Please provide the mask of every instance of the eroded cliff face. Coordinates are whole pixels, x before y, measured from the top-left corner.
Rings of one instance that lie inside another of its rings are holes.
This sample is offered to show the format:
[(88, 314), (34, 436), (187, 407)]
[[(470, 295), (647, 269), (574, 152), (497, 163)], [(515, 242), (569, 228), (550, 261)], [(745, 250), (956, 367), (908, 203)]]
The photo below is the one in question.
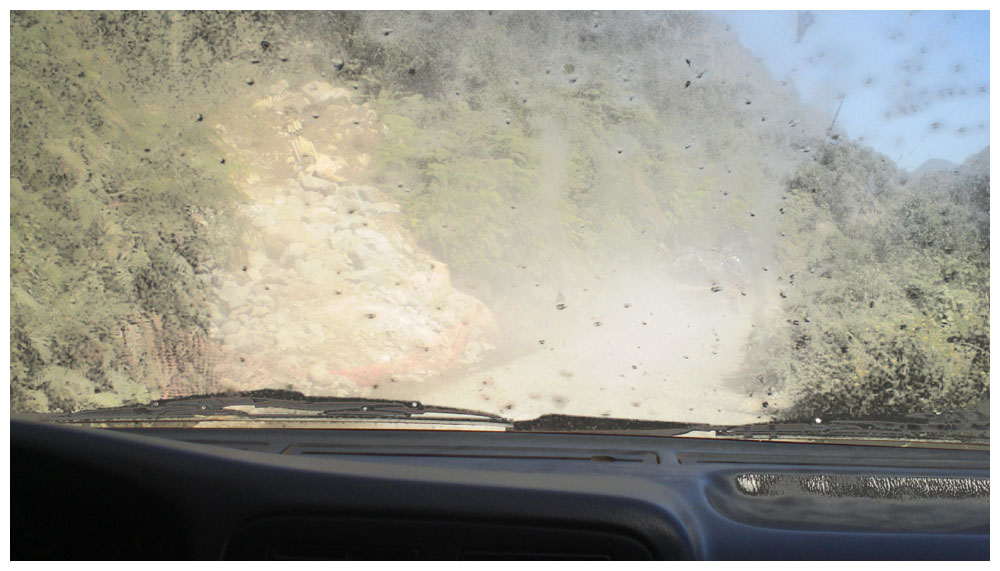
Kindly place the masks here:
[(215, 127), (236, 158), (249, 167), (240, 184), (251, 200), (241, 208), (250, 224), (235, 262), (214, 272), (211, 337), (219, 343), (220, 355), (216, 374), (223, 389), (289, 388), (316, 395), (378, 394), (380, 385), (420, 382), (443, 371), (480, 360), (496, 340), (492, 313), (482, 302), (453, 288), (448, 266), (417, 245), (404, 225), (399, 205), (376, 187), (363, 183), (370, 179), (371, 153), (381, 140), (379, 120), (369, 104), (353, 103), (350, 87), (319, 80), (278, 81), (246, 109), (229, 111)]

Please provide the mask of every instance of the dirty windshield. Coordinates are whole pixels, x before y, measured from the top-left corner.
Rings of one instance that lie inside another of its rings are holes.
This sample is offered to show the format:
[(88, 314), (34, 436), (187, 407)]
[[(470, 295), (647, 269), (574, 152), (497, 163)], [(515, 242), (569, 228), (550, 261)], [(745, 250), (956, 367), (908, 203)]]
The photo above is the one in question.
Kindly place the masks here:
[(989, 423), (989, 16), (981, 12), (11, 12), (10, 17), (10, 256), (11, 412), (70, 412), (272, 388), (317, 397), (394, 399), (480, 411), (518, 421), (550, 414), (736, 425), (775, 421), (911, 418), (958, 414)]

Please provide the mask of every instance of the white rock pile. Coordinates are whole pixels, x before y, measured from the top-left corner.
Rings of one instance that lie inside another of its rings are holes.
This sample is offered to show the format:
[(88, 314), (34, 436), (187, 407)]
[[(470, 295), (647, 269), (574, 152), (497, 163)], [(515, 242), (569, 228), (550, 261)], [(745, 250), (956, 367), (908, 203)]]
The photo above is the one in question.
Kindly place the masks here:
[[(452, 288), (447, 266), (417, 246), (402, 225), (399, 206), (376, 187), (353, 182), (368, 164), (369, 156), (346, 147), (335, 157), (323, 151), (338, 148), (327, 142), (345, 142), (358, 116), (371, 118), (371, 110), (351, 103), (348, 90), (312, 81), (293, 91), (283, 81), (253, 107), (256, 113), (277, 114), (287, 127), (282, 135), (288, 142), (285, 153), (258, 154), (258, 169), (294, 165), (295, 178), (249, 193), (256, 199), (244, 209), (253, 229), (242, 267), (216, 270), (211, 335), (220, 343), (221, 355), (216, 373), (224, 389), (291, 388), (308, 394), (334, 396), (376, 395), (380, 384), (419, 382), (457, 366), (479, 360), (489, 349), (495, 326), (489, 310), (476, 299)], [(330, 127), (305, 139), (297, 128), (319, 109)]]

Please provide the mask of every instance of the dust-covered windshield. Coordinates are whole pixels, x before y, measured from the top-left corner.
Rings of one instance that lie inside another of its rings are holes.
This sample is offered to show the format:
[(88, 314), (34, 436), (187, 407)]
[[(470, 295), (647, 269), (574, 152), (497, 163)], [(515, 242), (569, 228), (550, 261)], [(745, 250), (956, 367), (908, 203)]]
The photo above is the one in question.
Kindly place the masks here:
[(182, 396), (281, 388), (313, 396), (404, 399), (525, 419), (552, 414), (726, 424), (776, 420), (893, 418), (920, 413), (966, 413), (989, 422), (989, 15), (984, 12), (478, 12), (11, 12), (10, 196), (11, 412), (63, 412), (125, 405)]

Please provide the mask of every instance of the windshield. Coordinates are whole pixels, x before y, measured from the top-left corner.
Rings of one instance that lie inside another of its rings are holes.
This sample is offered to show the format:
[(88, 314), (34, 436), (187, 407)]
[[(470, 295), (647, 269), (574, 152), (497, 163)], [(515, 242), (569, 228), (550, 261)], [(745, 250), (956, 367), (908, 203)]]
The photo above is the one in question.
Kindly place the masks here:
[(10, 335), (11, 412), (70, 412), (271, 388), (316, 397), (395, 399), (525, 420), (549, 414), (716, 424), (886, 419), (957, 413), (989, 423), (989, 17), (987, 12), (481, 12), (11, 12)]

